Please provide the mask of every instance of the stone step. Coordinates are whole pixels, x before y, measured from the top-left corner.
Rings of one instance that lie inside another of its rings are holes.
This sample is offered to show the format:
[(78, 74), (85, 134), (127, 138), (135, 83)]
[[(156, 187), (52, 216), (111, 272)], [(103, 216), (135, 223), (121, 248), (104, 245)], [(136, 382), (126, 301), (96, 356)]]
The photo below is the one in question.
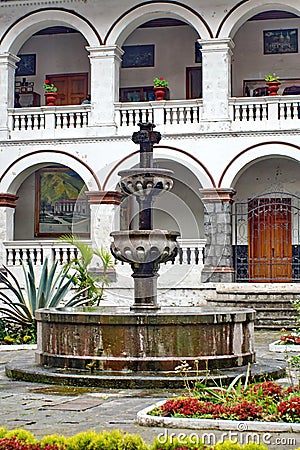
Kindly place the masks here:
[(216, 300), (209, 302), (209, 304), (213, 304), (220, 307), (224, 306), (236, 308), (253, 308), (256, 312), (256, 317), (255, 324), (256, 328), (276, 329), (280, 330), (282, 328), (290, 329), (296, 327), (295, 316), (297, 315), (297, 311), (293, 306), (290, 301), (279, 299), (253, 301), (254, 299), (250, 298), (246, 299), (224, 299), (217, 296)]

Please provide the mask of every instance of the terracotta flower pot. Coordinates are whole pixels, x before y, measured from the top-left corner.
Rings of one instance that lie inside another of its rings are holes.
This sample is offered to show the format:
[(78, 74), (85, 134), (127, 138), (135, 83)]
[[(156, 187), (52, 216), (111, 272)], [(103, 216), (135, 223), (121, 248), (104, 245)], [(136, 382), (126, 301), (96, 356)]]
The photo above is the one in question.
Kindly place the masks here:
[(55, 106), (55, 104), (57, 97), (57, 93), (55, 92), (47, 92), (43, 95), (45, 95), (45, 100), (46, 106)]
[(155, 100), (164, 100), (166, 95), (166, 91), (167, 91), (166, 87), (160, 86), (153, 88), (155, 95)]
[(271, 96), (278, 95), (278, 93), (279, 87), (281, 83), (276, 81), (265, 82), (268, 86), (268, 95)]

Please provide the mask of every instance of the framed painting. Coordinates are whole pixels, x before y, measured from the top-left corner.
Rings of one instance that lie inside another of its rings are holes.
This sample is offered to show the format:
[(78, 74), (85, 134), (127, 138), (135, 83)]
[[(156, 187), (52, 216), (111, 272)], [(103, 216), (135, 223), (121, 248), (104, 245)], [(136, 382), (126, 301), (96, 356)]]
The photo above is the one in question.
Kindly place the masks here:
[(141, 45), (123, 46), (122, 48), (124, 51), (122, 62), (122, 68), (139, 67), (154, 67), (154, 44), (150, 44), (148, 45)]
[(19, 58), (20, 56), (20, 60), (17, 64), (16, 62), (17, 67), (15, 71), (15, 76), (22, 76), (35, 75), (36, 73), (36, 55), (34, 54), (24, 54), (22, 55), (18, 55)]
[(298, 31), (297, 27), (292, 29), (268, 30), (263, 31), (264, 45), (264, 54), (270, 54), (293, 53), (298, 53)]
[(35, 194), (36, 200), (35, 209), (35, 226), (34, 235), (37, 237), (58, 237), (64, 234), (75, 234), (79, 236), (88, 237), (90, 232), (90, 210), (87, 198), (85, 194), (87, 190), (86, 186), (81, 178), (77, 173), (68, 168), (47, 168), (36, 171), (35, 188)]

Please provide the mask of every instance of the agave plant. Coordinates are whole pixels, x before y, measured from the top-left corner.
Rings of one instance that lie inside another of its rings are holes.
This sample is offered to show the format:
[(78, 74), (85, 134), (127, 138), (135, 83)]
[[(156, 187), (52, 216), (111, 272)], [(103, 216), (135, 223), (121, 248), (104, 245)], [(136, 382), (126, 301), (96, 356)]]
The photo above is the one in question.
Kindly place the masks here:
[(69, 276), (68, 270), (62, 268), (57, 272), (58, 261), (54, 262), (49, 271), (48, 264), (48, 260), (45, 259), (39, 281), (36, 280), (32, 262), (29, 258), (28, 263), (28, 271), (24, 263), (22, 263), (23, 271), (25, 282), (25, 290), (22, 289), (17, 279), (14, 275), (8, 268), (4, 266), (7, 274), (0, 272), (0, 282), (4, 284), (14, 296), (11, 299), (2, 289), (0, 292), (0, 299), (2, 303), (0, 307), (0, 311), (7, 320), (11, 322), (30, 327), (35, 321), (35, 311), (40, 308), (47, 308), (56, 307), (61, 304), (67, 306), (77, 297), (83, 293), (78, 291), (66, 302), (66, 296), (72, 287), (74, 282), (74, 276)]
[[(102, 247), (98, 249), (94, 249), (86, 243), (82, 241), (76, 236), (71, 234), (60, 236), (59, 241), (60, 241), (74, 245), (79, 251), (80, 255), (71, 260), (66, 266), (68, 269), (71, 268), (75, 270), (73, 281), (78, 290), (81, 294), (79, 298), (75, 298), (73, 301), (69, 302), (69, 306), (77, 306), (85, 303), (92, 307), (94, 305), (99, 306), (101, 300), (104, 294), (104, 288), (109, 285), (109, 279), (107, 275), (108, 269), (114, 268), (114, 264), (112, 256), (109, 251), (106, 250)], [(88, 267), (92, 261), (94, 255), (98, 256), (101, 259), (103, 272), (103, 276), (98, 276), (88, 270)]]

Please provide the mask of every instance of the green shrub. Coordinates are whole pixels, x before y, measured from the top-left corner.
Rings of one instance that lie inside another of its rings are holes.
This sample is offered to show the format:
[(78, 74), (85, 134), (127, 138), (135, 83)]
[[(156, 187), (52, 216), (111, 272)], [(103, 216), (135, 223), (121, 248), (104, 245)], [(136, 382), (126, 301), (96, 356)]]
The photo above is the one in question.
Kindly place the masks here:
[(91, 448), (90, 445), (97, 437), (99, 435), (94, 431), (90, 430), (88, 431), (79, 433), (67, 439), (67, 447), (66, 445), (67, 450), (86, 450)]
[(6, 428), (2, 427), (0, 427), (0, 439), (2, 438), (7, 434), (8, 430)]
[(193, 450), (199, 450), (204, 449), (206, 448), (204, 444), (202, 443), (197, 439), (192, 439), (188, 436), (184, 438), (172, 437), (168, 437), (163, 443), (160, 438), (155, 438), (151, 447), (151, 450), (174, 450), (178, 449)]
[(48, 435), (42, 438), (41, 443), (42, 448), (46, 447), (48, 445), (53, 445), (55, 444), (59, 446), (64, 446), (66, 449), (67, 445), (68, 438), (65, 437), (60, 435), (52, 434), (54, 435)]
[(2, 437), (9, 438), (13, 437), (15, 436), (19, 441), (24, 442), (28, 444), (33, 444), (38, 443), (38, 441), (31, 432), (21, 429), (17, 428), (19, 429), (14, 429), (6, 432), (6, 434)]

